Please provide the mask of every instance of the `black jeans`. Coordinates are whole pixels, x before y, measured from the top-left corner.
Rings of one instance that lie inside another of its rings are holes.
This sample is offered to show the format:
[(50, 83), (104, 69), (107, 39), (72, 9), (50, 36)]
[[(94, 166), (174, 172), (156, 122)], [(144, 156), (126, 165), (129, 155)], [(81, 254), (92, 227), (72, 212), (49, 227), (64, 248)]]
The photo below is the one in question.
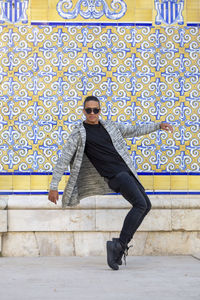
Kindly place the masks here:
[(132, 238), (134, 234), (151, 208), (151, 203), (143, 187), (132, 173), (126, 172), (121, 172), (107, 182), (109, 186), (113, 191), (120, 193), (123, 197), (131, 203), (133, 207), (130, 210), (125, 218), (122, 229), (120, 235), (120, 242), (124, 244), (128, 244)]

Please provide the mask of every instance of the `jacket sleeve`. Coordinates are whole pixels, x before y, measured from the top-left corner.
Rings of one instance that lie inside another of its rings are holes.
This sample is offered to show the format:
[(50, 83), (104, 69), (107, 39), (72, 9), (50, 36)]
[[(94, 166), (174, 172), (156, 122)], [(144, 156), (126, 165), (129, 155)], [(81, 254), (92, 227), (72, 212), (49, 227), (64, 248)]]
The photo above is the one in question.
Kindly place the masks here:
[(69, 165), (72, 158), (77, 148), (78, 141), (77, 136), (72, 133), (71, 134), (68, 138), (67, 141), (63, 147), (61, 156), (58, 160), (56, 165), (53, 171), (53, 174), (52, 179), (50, 185), (50, 190), (57, 190), (58, 188), (59, 183), (63, 175), (63, 174)]
[(120, 131), (123, 137), (128, 138), (145, 135), (158, 130), (160, 129), (160, 124), (162, 123), (154, 123), (139, 125), (128, 125), (121, 123), (116, 123), (118, 128)]

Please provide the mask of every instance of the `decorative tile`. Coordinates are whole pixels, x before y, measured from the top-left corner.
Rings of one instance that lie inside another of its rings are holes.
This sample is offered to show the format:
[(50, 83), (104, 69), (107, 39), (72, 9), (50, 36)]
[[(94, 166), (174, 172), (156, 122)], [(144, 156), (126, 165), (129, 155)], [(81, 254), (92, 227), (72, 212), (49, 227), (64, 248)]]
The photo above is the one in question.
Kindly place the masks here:
[[(0, 138), (1, 172), (38, 172), (42, 174), (51, 172), (74, 125), (82, 119), (82, 106), (85, 96), (93, 94), (100, 98), (102, 109), (102, 118), (134, 125), (139, 125), (151, 122), (170, 122), (174, 128), (173, 135), (162, 130), (145, 136), (127, 139), (127, 145), (137, 171), (141, 172), (170, 172), (175, 174), (179, 172), (200, 172), (200, 124), (199, 120), (200, 108), (199, 26), (185, 26), (189, 22), (198, 22), (192, 11), (199, 13), (197, 2), (174, 1), (117, 1), (123, 5), (119, 6), (118, 13), (125, 2), (128, 11), (122, 18), (106, 20), (105, 15), (100, 18), (94, 16), (94, 9), (90, 13), (93, 18), (85, 19), (84, 22), (94, 22), (90, 25), (74, 23), (84, 19), (79, 13), (78, 18), (67, 20), (75, 22), (70, 25), (45, 25), (46, 21), (67, 23), (66, 18), (56, 19), (57, 10), (56, 5), (64, 1), (35, 1), (30, 3), (26, 14), (34, 20), (44, 21), (44, 25), (22, 25), (22, 23), (1, 23), (0, 33)], [(48, 176), (31, 180), (31, 189), (48, 189)], [(163, 179), (155, 176), (154, 187), (171, 187)], [(2, 181), (1, 188), (12, 189), (12, 181), (6, 181), (7, 175)], [(166, 17), (172, 7), (175, 13), (175, 21)], [(159, 9), (162, 3), (166, 10), (160, 25), (158, 19), (163, 15)], [(142, 179), (148, 187), (152, 187), (152, 179)], [(142, 21), (152, 22), (156, 25), (147, 24), (137, 24)], [(135, 22), (135, 25), (125, 24), (120, 22)], [(105, 1), (111, 10), (111, 1)], [(61, 189), (65, 184), (65, 179), (62, 180)], [(2, 5), (11, 1), (0, 1)], [(13, 182), (15, 188), (19, 179)], [(74, 9), (76, 1), (71, 1)], [(194, 187), (190, 181), (189, 187)]]
[(16, 1), (10, 0), (0, 0), (0, 24), (28, 24), (28, 19), (29, 13), (28, 15), (29, 0), (14, 0)]
[(155, 25), (159, 25), (163, 24), (166, 26), (178, 24), (176, 25), (184, 25), (184, 20), (183, 13), (185, 2), (185, 0), (154, 0), (155, 8), (157, 14), (155, 20)]
[[(2, 120), (1, 134), (4, 141), (4, 148), (0, 150), (2, 154), (2, 170), (19, 171), (52, 171), (53, 166), (72, 127), (82, 117), (81, 108), (82, 102), (85, 96), (92, 93), (100, 97), (102, 104), (102, 114), (104, 118), (136, 124), (165, 121), (169, 122), (174, 126), (175, 130), (173, 135), (161, 131), (141, 138), (134, 138), (128, 142), (136, 168), (140, 171), (199, 171), (199, 147), (196, 142), (199, 138), (198, 100), (199, 90), (199, 70), (197, 62), (198, 54), (198, 27), (172, 28), (162, 28), (158, 29), (137, 27), (129, 28), (123, 27), (109, 28), (76, 26), (54, 27), (38, 26), (26, 27), (18, 27), (13, 31), (6, 27), (2, 28), (1, 42), (12, 51), (1, 58), (2, 74), (4, 66), (9, 66), (10, 77), (2, 76), (1, 87), (1, 104), (3, 113)], [(184, 54), (180, 52), (181, 47), (185, 50)], [(83, 54), (82, 45), (87, 50)], [(136, 159), (136, 155), (140, 155), (140, 160)], [(23, 36), (20, 44), (20, 38), (23, 31)], [(3, 149), (9, 150), (4, 153)], [(71, 34), (76, 33), (75, 37)]]

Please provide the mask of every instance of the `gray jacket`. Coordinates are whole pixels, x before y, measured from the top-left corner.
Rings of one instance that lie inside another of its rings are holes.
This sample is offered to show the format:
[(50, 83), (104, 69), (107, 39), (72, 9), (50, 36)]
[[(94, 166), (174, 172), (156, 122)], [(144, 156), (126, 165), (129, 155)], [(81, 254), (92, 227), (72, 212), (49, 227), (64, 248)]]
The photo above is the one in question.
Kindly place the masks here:
[[(63, 146), (62, 154), (54, 168), (52, 180), (50, 186), (50, 190), (56, 190), (63, 174), (70, 164), (70, 176), (62, 197), (62, 208), (79, 204), (81, 199), (93, 195), (102, 195), (108, 193), (113, 192), (108, 186), (107, 181), (102, 177), (100, 175), (84, 153), (86, 138), (86, 131), (82, 122), (76, 126), (68, 138), (67, 143)], [(107, 121), (99, 120), (109, 134), (116, 150), (123, 159), (138, 180), (138, 177), (131, 158), (127, 148), (127, 144), (123, 138), (127, 138), (144, 135), (160, 129), (160, 123), (134, 126), (115, 122), (109, 120)]]

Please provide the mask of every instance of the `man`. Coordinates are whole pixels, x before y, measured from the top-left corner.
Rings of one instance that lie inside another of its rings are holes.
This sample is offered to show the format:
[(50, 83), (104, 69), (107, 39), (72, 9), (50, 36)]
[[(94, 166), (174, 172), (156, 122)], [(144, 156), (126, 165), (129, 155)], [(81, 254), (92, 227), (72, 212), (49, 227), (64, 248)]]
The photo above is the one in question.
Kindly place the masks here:
[(123, 254), (125, 255), (128, 248), (128, 244), (139, 226), (151, 208), (151, 203), (144, 189), (139, 180), (131, 158), (128, 151), (124, 138), (144, 135), (160, 129), (173, 132), (172, 126), (166, 123), (151, 124), (138, 126), (127, 125), (120, 123), (113, 122), (109, 120), (105, 121), (99, 119), (101, 110), (99, 99), (91, 95), (85, 99), (83, 112), (86, 118), (86, 120), (75, 127), (63, 148), (62, 154), (55, 166), (49, 192), (49, 200), (56, 204), (58, 199), (58, 185), (64, 172), (70, 163), (70, 176), (62, 198), (62, 207), (78, 205), (82, 198), (94, 195), (100, 195), (114, 191), (121, 194), (124, 198), (130, 202), (132, 206), (125, 219), (119, 238), (113, 238), (112, 241), (107, 241), (107, 261), (109, 266), (114, 270), (118, 270)]

